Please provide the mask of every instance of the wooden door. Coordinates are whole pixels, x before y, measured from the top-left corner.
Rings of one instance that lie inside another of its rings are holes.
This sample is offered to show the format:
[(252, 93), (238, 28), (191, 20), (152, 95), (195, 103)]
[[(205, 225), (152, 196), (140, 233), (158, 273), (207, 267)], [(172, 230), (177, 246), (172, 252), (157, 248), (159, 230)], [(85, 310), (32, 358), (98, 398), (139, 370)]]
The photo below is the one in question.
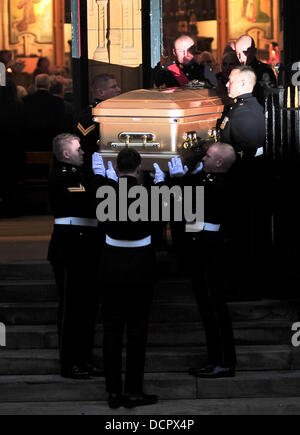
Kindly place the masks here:
[(54, 61), (56, 66), (65, 66), (65, 49), (64, 32), (65, 10), (65, 0), (53, 0), (53, 24), (54, 56)]

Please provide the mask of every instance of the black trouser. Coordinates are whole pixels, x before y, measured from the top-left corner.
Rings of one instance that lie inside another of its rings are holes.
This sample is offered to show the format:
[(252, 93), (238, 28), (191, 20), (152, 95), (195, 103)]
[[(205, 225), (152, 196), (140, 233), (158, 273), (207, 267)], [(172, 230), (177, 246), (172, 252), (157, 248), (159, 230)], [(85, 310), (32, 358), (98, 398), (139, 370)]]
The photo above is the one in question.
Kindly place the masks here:
[(94, 340), (94, 336), (96, 319), (99, 303), (99, 289), (96, 282), (96, 265), (94, 262), (88, 263), (64, 264), (59, 262), (51, 263), (54, 271), (59, 297), (58, 320), (58, 331), (60, 354), (60, 360), (62, 368), (69, 368), (76, 364), (92, 363)]
[(272, 228), (271, 223), (271, 198), (270, 177), (268, 173), (268, 169), (264, 160), (259, 157), (249, 163), (244, 165), (235, 175), (233, 180), (234, 186), (232, 201), (228, 208), (229, 212), (228, 223), (226, 227), (233, 251), (233, 264), (234, 274), (233, 279), (237, 293), (241, 294), (245, 293), (250, 296), (256, 292), (258, 296), (263, 296), (268, 290), (271, 271)]
[(219, 366), (230, 367), (236, 365), (236, 357), (234, 340), (231, 321), (224, 294), (224, 272), (221, 267), (224, 261), (223, 252), (223, 243), (221, 234), (218, 232), (202, 231), (196, 235), (187, 234), (189, 252), (191, 256), (190, 268), (192, 284), (195, 296), (205, 330), (208, 355), (208, 363), (215, 366)]
[(153, 299), (153, 292), (155, 276), (155, 263), (154, 252), (150, 246), (139, 248), (115, 248), (107, 246), (104, 250), (101, 270), (103, 270), (104, 282), (102, 305), (104, 332), (103, 346), (104, 366), (106, 381), (106, 388), (108, 392), (122, 392), (122, 346), (124, 331), (126, 327), (126, 370), (124, 392), (130, 394), (139, 394), (143, 392), (143, 385), (145, 358), (148, 331), (149, 315)]
[(152, 286), (134, 287), (129, 288), (113, 287), (108, 289), (104, 294), (102, 307), (104, 330), (103, 348), (104, 358), (104, 367), (106, 379), (107, 392), (122, 392), (122, 347), (124, 331), (126, 326), (126, 371), (124, 392), (131, 394), (140, 394), (143, 390), (143, 385), (145, 358), (148, 331), (149, 315), (153, 297), (153, 291)]

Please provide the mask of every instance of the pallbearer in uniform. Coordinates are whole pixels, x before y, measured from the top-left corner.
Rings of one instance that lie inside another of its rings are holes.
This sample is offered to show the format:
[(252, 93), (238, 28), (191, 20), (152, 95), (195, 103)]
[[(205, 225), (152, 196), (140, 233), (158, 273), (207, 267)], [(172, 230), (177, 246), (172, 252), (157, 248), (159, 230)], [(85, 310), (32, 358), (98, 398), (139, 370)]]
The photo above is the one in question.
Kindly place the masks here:
[(83, 151), (85, 152), (84, 161), (84, 172), (92, 176), (91, 161), (91, 155), (99, 149), (99, 145), (97, 141), (99, 140), (99, 126), (93, 120), (92, 109), (99, 103), (110, 98), (117, 96), (122, 92), (114, 76), (111, 74), (102, 73), (95, 76), (92, 82), (92, 92), (93, 104), (85, 108), (78, 117), (75, 127), (75, 134), (79, 136)]
[[(225, 299), (224, 282), (224, 275), (225, 269), (222, 225), (228, 208), (228, 198), (230, 194), (230, 182), (227, 178), (228, 171), (236, 159), (232, 145), (217, 143), (209, 148), (203, 159), (203, 171), (200, 166), (191, 173), (186, 171), (183, 167), (180, 158), (174, 158), (169, 165), (169, 169), (172, 185), (191, 186), (195, 189), (199, 186), (204, 186), (204, 222), (196, 222), (186, 223), (183, 248), (189, 267), (189, 271), (195, 296), (205, 331), (208, 356), (208, 364), (203, 367), (190, 368), (190, 374), (205, 378), (213, 378), (234, 376), (235, 372), (236, 359), (235, 346), (231, 321)], [(193, 196), (195, 204), (195, 190)]]
[[(103, 295), (102, 308), (104, 328), (104, 337), (103, 348), (106, 389), (109, 394), (108, 403), (111, 408), (117, 408), (122, 405), (128, 408), (157, 403), (157, 395), (144, 394), (143, 387), (144, 368), (149, 316), (153, 295), (153, 290), (156, 270), (154, 252), (151, 239), (151, 226), (149, 222), (139, 221), (131, 221), (129, 216), (123, 220), (119, 215), (120, 211), (118, 207), (119, 201), (127, 201), (128, 190), (138, 186), (141, 167), (141, 157), (135, 149), (125, 148), (118, 154), (117, 161), (118, 178), (111, 164), (106, 172), (102, 158), (97, 152), (93, 156), (93, 168), (98, 186), (108, 185), (115, 194), (117, 208), (116, 220), (99, 223), (105, 228), (105, 243), (101, 267), (103, 284)], [(126, 366), (124, 390), (123, 395), (122, 372), (122, 342), (125, 326), (126, 328)], [(120, 184), (125, 181), (127, 185), (122, 195)], [(97, 218), (101, 219), (97, 207)], [(133, 202), (128, 199), (128, 206)]]
[(51, 208), (54, 216), (54, 228), (49, 247), (48, 258), (51, 263), (55, 276), (59, 296), (58, 325), (61, 372), (61, 376), (77, 379), (85, 379), (91, 376), (101, 376), (103, 373), (93, 365), (93, 354), (94, 334), (96, 318), (99, 302), (99, 288), (96, 282), (96, 277), (102, 240), (98, 240), (97, 221), (95, 214), (95, 194), (82, 175), (83, 154), (78, 137), (71, 134), (61, 134), (53, 139), (53, 150), (56, 160), (49, 182)]
[(226, 114), (223, 116), (221, 126), (220, 124), (222, 141), (232, 144), (237, 154), (238, 162), (248, 161), (256, 156), (263, 156), (263, 147), (266, 135), (265, 128), (265, 121), (263, 109), (259, 104), (257, 100), (252, 94), (256, 81), (256, 77), (254, 72), (251, 67), (243, 66), (239, 66), (234, 68), (230, 74), (227, 85), (228, 91), (228, 96), (233, 99), (233, 103)]
[(223, 116), (220, 128), (221, 140), (232, 145), (236, 152), (237, 160), (231, 171), (236, 195), (235, 200), (232, 205), (232, 214), (228, 228), (233, 241), (235, 257), (235, 279), (236, 289), (239, 295), (247, 295), (254, 298), (256, 289), (259, 297), (265, 289), (266, 269), (268, 258), (268, 248), (270, 236), (270, 219), (268, 185), (268, 171), (264, 156), (264, 147), (266, 134), (264, 113), (262, 107), (252, 93), (256, 82), (256, 76), (251, 67), (245, 66), (233, 68), (227, 84), (229, 97), (233, 98), (233, 104)]

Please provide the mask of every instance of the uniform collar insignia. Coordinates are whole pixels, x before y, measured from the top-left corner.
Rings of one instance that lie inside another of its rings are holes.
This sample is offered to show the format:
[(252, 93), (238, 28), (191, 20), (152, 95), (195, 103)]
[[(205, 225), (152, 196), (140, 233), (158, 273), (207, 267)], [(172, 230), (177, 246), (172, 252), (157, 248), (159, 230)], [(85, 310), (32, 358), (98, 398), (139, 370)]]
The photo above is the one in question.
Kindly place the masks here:
[(214, 181), (215, 177), (215, 174), (213, 173), (207, 173), (206, 176), (207, 181), (212, 182), (210, 181)]

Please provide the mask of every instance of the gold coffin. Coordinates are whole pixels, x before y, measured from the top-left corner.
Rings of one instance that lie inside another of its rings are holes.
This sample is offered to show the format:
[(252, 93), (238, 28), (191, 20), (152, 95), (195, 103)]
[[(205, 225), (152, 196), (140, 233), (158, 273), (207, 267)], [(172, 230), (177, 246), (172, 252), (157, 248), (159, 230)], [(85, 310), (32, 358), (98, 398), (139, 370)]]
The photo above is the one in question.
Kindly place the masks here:
[(216, 120), (221, 116), (223, 109), (223, 103), (214, 90), (206, 89), (189, 89), (177, 88), (164, 90), (154, 89), (141, 89), (128, 92), (102, 102), (93, 108), (94, 121), (99, 123), (100, 135), (99, 151), (102, 155), (105, 161), (110, 160), (115, 161), (116, 156), (121, 149), (127, 146), (136, 148), (143, 157), (143, 169), (153, 169), (152, 162), (158, 162), (163, 169), (167, 169), (167, 161), (172, 157), (179, 154), (191, 147), (196, 138), (207, 139), (209, 135), (209, 131), (216, 126)]

